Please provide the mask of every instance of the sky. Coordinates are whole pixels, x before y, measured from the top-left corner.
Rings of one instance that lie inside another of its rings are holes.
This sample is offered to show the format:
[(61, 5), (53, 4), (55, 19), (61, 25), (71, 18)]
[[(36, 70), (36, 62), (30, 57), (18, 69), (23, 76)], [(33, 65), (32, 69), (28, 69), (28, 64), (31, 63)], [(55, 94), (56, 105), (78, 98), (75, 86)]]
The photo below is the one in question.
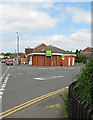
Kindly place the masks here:
[(70, 50), (74, 51), (77, 49), (84, 49), (87, 47), (91, 46), (91, 2), (46, 2), (43, 0), (40, 2), (16, 2), (12, 2), (8, 0), (6, 3), (6, 1), (0, 2), (0, 29), (0, 51), (5, 52), (13, 52), (13, 53), (17, 51), (17, 36), (16, 32), (18, 32), (20, 44), (19, 45), (19, 51), (21, 52), (25, 52), (25, 48), (30, 47), (28, 48), (33, 48), (43, 43), (47, 45), (52, 45), (59, 48), (66, 50)]

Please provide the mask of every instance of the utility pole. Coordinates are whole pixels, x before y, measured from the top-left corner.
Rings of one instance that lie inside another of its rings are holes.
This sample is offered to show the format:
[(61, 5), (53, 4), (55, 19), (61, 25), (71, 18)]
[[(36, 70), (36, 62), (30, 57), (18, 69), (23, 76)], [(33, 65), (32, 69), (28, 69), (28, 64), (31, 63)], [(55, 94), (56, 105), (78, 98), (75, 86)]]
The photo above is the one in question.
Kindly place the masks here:
[(19, 50), (19, 37), (18, 32), (16, 32), (17, 34), (17, 64), (18, 66), (18, 62)]

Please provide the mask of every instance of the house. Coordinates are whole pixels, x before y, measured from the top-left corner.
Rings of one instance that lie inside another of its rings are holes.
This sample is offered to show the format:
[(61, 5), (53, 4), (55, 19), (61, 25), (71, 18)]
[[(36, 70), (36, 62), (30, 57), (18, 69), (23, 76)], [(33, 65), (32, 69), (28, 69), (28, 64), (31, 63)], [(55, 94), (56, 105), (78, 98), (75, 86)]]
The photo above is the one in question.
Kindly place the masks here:
[(75, 65), (75, 54), (69, 53), (71, 52), (65, 52), (67, 51), (58, 48), (54, 46), (48, 45), (50, 46), (46, 46), (33, 52), (30, 54), (27, 55), (31, 58), (30, 61), (32, 61), (32, 65), (39, 66), (60, 66), (61, 61), (62, 61), (62, 65), (65, 66)]
[(33, 49), (32, 48), (30, 49), (31, 48), (25, 49), (25, 53), (27, 57), (27, 63), (29, 63), (29, 61), (32, 61), (32, 56), (27, 55), (30, 54), (34, 52), (38, 51), (38, 50), (43, 48), (47, 46), (43, 43), (37, 46)]
[(33, 49), (34, 48), (28, 48), (30, 47), (26, 48), (25, 49), (25, 53), (26, 55), (32, 53)]
[(86, 55), (87, 58), (93, 58), (93, 47), (88, 47), (84, 49), (81, 53), (81, 54)]

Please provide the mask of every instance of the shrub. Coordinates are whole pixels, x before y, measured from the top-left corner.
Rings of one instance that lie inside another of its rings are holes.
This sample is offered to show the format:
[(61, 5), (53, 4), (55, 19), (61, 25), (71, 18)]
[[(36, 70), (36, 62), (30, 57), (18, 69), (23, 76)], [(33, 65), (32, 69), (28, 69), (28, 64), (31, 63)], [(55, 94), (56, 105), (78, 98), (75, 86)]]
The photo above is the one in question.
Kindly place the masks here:
[(68, 96), (68, 90), (65, 94), (64, 92), (63, 101), (63, 105), (64, 103), (63, 107), (64, 113), (64, 118), (67, 119), (68, 119), (69, 115), (70, 117), (72, 113), (71, 110), (71, 106)]
[(77, 80), (77, 92), (80, 96), (86, 100), (86, 102), (90, 104), (91, 105), (92, 105), (93, 99), (92, 92), (93, 94), (93, 60), (90, 60), (89, 62), (85, 64), (85, 68), (84, 66), (80, 71), (80, 73), (76, 76)]
[(75, 58), (75, 62), (82, 63), (82, 62), (85, 63), (87, 58), (86, 59), (86, 55), (83, 55), (78, 53)]

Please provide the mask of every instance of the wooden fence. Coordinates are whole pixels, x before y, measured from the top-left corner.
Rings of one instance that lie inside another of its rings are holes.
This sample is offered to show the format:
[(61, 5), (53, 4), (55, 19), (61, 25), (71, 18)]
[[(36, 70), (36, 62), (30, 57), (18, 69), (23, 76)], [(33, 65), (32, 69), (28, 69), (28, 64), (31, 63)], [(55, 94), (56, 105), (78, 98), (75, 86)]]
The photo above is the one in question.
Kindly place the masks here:
[(85, 120), (85, 119), (89, 120), (93, 120), (93, 108), (90, 108), (88, 102), (87, 104), (86, 100), (82, 99), (76, 92), (76, 81), (74, 82), (73, 83), (69, 85), (69, 102), (71, 105), (71, 107), (72, 111), (71, 109), (72, 114), (70, 114), (69, 118), (72, 118), (76, 120), (79, 119)]

